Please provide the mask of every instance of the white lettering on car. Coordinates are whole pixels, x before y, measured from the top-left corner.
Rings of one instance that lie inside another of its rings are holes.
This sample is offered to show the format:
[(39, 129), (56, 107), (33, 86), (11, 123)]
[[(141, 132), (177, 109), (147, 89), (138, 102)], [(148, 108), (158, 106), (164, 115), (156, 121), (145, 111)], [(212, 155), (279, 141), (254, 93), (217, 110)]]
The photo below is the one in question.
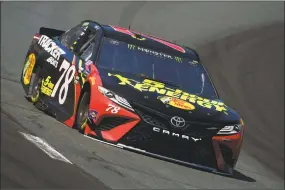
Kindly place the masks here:
[(57, 46), (55, 42), (52, 42), (54, 41), (47, 36), (43, 35), (42, 35), (39, 40), (38, 43), (41, 47), (51, 55), (58, 61), (61, 55), (65, 54), (65, 53), (61, 48)]
[[(190, 140), (190, 137), (189, 136), (177, 133), (171, 132), (167, 130), (158, 128), (159, 127), (153, 127), (153, 131), (156, 132), (166, 135), (174, 137), (183, 139), (188, 140)], [(197, 138), (191, 137), (191, 139), (195, 141), (195, 142), (199, 140), (203, 140), (201, 138)]]
[[(76, 70), (75, 66), (70, 64), (68, 61), (64, 60), (61, 65), (59, 69), (60, 73), (63, 69), (63, 71), (60, 77), (54, 87), (53, 91), (51, 95), (51, 97), (55, 97), (55, 96), (58, 91), (59, 87), (60, 87), (58, 98), (59, 102), (61, 105), (65, 103), (68, 94), (69, 86), (69, 85), (73, 80)], [(64, 78), (63, 84), (62, 85), (61, 82), (63, 79)], [(61, 86), (59, 85), (61, 84)]]
[(56, 69), (58, 65), (58, 61), (53, 58), (55, 57), (49, 57), (46, 61), (52, 65), (53, 65)]
[(109, 111), (114, 114), (117, 114), (119, 112), (120, 108), (121, 107), (114, 106), (116, 105), (108, 104), (108, 108), (106, 109), (107, 113)]

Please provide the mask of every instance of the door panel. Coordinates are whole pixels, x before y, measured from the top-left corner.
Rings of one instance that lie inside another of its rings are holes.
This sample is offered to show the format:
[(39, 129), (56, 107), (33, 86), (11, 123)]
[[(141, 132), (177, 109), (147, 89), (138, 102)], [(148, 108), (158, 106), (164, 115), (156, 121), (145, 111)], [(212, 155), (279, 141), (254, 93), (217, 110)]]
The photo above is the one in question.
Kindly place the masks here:
[(48, 106), (53, 108), (51, 110), (55, 113), (58, 120), (63, 121), (69, 118), (73, 114), (74, 100), (74, 78), (76, 71), (76, 62), (77, 58), (73, 53), (59, 43), (44, 35), (42, 35), (38, 42), (38, 46), (46, 51), (41, 54), (42, 64), (41, 74), (42, 78), (41, 91), (41, 98)]

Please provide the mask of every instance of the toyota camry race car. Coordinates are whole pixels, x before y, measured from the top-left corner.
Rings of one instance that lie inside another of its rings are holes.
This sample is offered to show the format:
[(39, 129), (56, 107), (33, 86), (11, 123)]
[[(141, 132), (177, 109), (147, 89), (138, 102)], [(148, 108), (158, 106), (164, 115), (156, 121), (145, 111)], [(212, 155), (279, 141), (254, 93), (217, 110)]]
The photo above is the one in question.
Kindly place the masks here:
[(71, 128), (77, 129), (85, 135), (106, 143), (158, 157), (172, 161), (226, 174), (232, 174), (240, 152), (243, 139), (244, 124), (238, 113), (221, 101), (206, 70), (202, 64), (196, 51), (187, 47), (177, 45), (159, 38), (116, 26), (103, 25), (96, 22), (86, 20), (67, 31), (42, 27), (34, 36), (28, 51), (22, 71), (21, 82), (25, 92), (25, 97), (39, 109), (53, 116), (59, 121)]

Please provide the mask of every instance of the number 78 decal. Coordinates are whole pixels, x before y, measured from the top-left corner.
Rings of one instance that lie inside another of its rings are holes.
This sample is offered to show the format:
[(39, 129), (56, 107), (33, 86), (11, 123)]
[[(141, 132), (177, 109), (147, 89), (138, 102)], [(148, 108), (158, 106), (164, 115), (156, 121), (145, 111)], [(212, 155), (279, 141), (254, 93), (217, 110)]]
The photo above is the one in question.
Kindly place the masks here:
[(66, 62), (65, 58), (61, 65), (59, 69), (59, 71), (60, 71), (64, 70), (59, 79), (55, 85), (55, 86), (52, 92), (51, 97), (55, 97), (55, 96), (57, 92), (61, 82), (64, 77), (64, 81), (60, 88), (59, 93), (59, 99), (58, 99), (60, 104), (65, 104), (63, 103), (67, 100), (66, 99), (68, 92), (69, 85), (72, 81), (75, 74), (76, 69), (74, 65), (71, 65), (67, 60)]
[(118, 112), (120, 109), (121, 108), (111, 104), (108, 104), (108, 109), (107, 107), (106, 111), (109, 111), (114, 114), (118, 113)]

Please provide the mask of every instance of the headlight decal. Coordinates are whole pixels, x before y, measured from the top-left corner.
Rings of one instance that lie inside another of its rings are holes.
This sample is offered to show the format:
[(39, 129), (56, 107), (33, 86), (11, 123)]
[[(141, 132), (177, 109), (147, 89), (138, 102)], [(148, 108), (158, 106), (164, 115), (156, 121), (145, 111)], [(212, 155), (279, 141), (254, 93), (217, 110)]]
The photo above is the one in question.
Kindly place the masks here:
[(235, 134), (240, 132), (242, 128), (242, 125), (240, 124), (235, 124), (237, 125), (232, 125), (226, 126), (220, 130), (217, 134), (226, 135), (231, 134)]
[(124, 98), (105, 88), (101, 86), (98, 86), (98, 88), (99, 92), (103, 94), (104, 96), (108, 98), (112, 101), (123, 107), (128, 109), (132, 111), (134, 111), (134, 110), (127, 100)]

